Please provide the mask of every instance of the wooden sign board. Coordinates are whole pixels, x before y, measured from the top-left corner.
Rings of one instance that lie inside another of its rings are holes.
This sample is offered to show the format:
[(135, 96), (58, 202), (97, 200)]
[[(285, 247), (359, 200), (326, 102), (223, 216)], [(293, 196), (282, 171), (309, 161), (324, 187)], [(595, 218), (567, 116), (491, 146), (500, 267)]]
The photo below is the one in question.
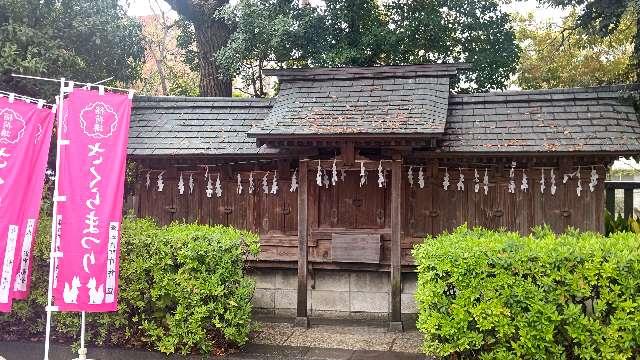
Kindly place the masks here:
[(332, 248), (331, 246), (332, 261), (337, 262), (379, 263), (380, 263), (381, 245), (381, 241), (380, 234), (348, 234), (332, 233)]

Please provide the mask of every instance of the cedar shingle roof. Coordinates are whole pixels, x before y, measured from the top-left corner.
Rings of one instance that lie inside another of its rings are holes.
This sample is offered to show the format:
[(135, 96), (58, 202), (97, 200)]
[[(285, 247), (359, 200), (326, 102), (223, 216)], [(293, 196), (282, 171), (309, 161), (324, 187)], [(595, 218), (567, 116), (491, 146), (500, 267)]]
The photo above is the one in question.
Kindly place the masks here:
[(212, 98), (176, 97), (135, 97), (132, 113), (128, 151), (129, 155), (222, 155), (229, 154), (248, 155), (262, 153), (272, 153), (276, 151), (265, 147), (258, 148), (254, 139), (248, 139), (246, 133), (254, 124), (263, 120), (271, 108), (272, 101), (257, 99)]
[(449, 77), (454, 76), (458, 69), (465, 68), (465, 64), (388, 66), (380, 67), (279, 70), (267, 71), (267, 75), (277, 75), (281, 81), (281, 88), (272, 110), (265, 120), (251, 130), (249, 136), (254, 137), (275, 137), (317, 135), (337, 135), (346, 136), (369, 135), (437, 135), (443, 133), (446, 120), (449, 90)]
[(632, 104), (621, 99), (622, 94), (634, 87), (623, 86), (587, 88), (538, 90), (534, 91), (512, 91), (495, 93), (462, 95), (451, 95), (449, 103), (449, 112), (445, 134), (441, 143), (441, 152), (625, 152), (640, 152), (640, 124)]
[(280, 93), (275, 100), (253, 99), (171, 97), (135, 97), (129, 141), (129, 154), (143, 156), (190, 155), (249, 155), (278, 153), (277, 149), (256, 146), (256, 137), (273, 136), (285, 138), (289, 136), (364, 135), (435, 137), (439, 139), (437, 151), (455, 153), (467, 152), (478, 153), (587, 152), (640, 153), (640, 124), (633, 106), (621, 97), (629, 91), (638, 89), (637, 85), (587, 88), (497, 92), (482, 94), (448, 95), (448, 77), (456, 71), (456, 66), (433, 67), (422, 66), (334, 69), (294, 70), (280, 71), (279, 76), (283, 81)]

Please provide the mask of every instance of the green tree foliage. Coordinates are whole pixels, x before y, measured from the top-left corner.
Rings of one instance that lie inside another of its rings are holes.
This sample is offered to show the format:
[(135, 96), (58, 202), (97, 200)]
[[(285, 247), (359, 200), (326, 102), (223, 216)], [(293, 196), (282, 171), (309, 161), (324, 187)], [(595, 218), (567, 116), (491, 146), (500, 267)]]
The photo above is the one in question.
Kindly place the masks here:
[(41, 83), (17, 80), (10, 76), (11, 72), (57, 78), (62, 76), (79, 81), (98, 81), (112, 76), (115, 81), (129, 84), (139, 77), (144, 52), (140, 24), (134, 19), (127, 17), (124, 10), (116, 0), (67, 0), (63, 1), (47, 0), (0, 0), (0, 87), (4, 90), (11, 90), (34, 96), (42, 96), (43, 90), (48, 90), (47, 96), (55, 93), (55, 86), (46, 87)]
[[(261, 69), (276, 67), (284, 68), (326, 66), (365, 66), (463, 61), (472, 63), (473, 68), (456, 87), (461, 91), (481, 91), (503, 88), (517, 65), (518, 53), (514, 32), (510, 24), (510, 16), (501, 10), (497, 0), (396, 0), (381, 2), (374, 0), (327, 0), (324, 7), (299, 7), (296, 0), (240, 0), (236, 5), (225, 10), (225, 18), (236, 28), (227, 45), (218, 52), (218, 61), (228, 74), (241, 74), (247, 85), (263, 82)], [(265, 96), (263, 91), (254, 91), (254, 95)]]
[(547, 227), (537, 227), (528, 237), (512, 232), (498, 231), (462, 226), (450, 233), (427, 239), (412, 251), (418, 267), (418, 283), (416, 298), (418, 305), (418, 329), (425, 334), (424, 349), (426, 353), (454, 359), (636, 359), (640, 349), (640, 239), (636, 233), (617, 233), (607, 237), (600, 234), (570, 230), (557, 236)]
[[(255, 284), (243, 271), (246, 258), (259, 253), (259, 243), (256, 234), (227, 227), (189, 224), (176, 224), (160, 227), (151, 220), (125, 217), (121, 242), (118, 312), (87, 314), (87, 338), (89, 343), (105, 346), (152, 348), (167, 353), (209, 353), (231, 344), (241, 345), (247, 341), (251, 325), (252, 298)], [(42, 339), (44, 334), (48, 271), (50, 216), (40, 222), (35, 251), (32, 290), (28, 299), (14, 302), (13, 312), (0, 315), (0, 340)], [(80, 327), (80, 316), (76, 313), (55, 313), (53, 325), (54, 340), (67, 342), (76, 341)]]
[(633, 82), (635, 75), (630, 61), (633, 50), (633, 39), (635, 28), (632, 17), (628, 15), (623, 18), (621, 23), (611, 35), (604, 38), (580, 28), (569, 30), (577, 21), (578, 15), (574, 10), (567, 16), (559, 27), (551, 23), (540, 24), (535, 21), (532, 15), (518, 18), (517, 37), (522, 49), (517, 77), (514, 83), (525, 89), (593, 86)]
[(632, 60), (636, 81), (640, 81), (640, 31), (640, 3), (636, 0), (542, 0), (541, 2), (549, 5), (567, 8), (575, 8), (579, 9), (573, 28), (580, 28), (589, 33), (595, 35), (602, 37), (608, 37), (617, 32), (619, 28), (625, 24), (625, 17), (630, 17), (630, 23), (633, 24), (633, 39), (631, 43), (633, 46)]

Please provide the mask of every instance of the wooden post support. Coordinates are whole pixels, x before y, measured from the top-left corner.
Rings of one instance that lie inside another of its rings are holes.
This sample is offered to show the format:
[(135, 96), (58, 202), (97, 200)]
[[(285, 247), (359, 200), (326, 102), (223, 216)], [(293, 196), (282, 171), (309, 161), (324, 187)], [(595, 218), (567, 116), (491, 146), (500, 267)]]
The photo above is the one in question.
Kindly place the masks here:
[(624, 218), (627, 219), (631, 216), (633, 215), (633, 189), (624, 189), (624, 200), (623, 204), (624, 214)]
[(403, 326), (401, 316), (401, 230), (402, 232), (401, 223), (402, 219), (401, 215), (402, 187), (402, 160), (394, 160), (392, 166), (391, 210), (391, 228), (392, 232), (391, 241), (391, 312), (390, 331), (403, 331)]
[(606, 201), (605, 199), (606, 205), (606, 209), (611, 215), (615, 217), (615, 189), (613, 188), (606, 188)]
[(297, 308), (295, 326), (298, 327), (309, 328), (309, 321), (307, 313), (307, 283), (308, 261), (308, 219), (307, 215), (308, 211), (308, 160), (301, 160), (299, 166), (298, 177), (299, 181), (298, 196), (298, 280), (297, 303)]

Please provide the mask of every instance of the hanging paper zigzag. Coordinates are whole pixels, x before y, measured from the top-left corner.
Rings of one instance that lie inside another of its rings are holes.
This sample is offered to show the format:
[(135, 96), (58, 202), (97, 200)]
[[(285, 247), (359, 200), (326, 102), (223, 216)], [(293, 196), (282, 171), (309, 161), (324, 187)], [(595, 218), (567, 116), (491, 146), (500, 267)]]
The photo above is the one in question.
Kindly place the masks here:
[(222, 195), (222, 190), (220, 178), (220, 174), (218, 173), (215, 186), (215, 192), (217, 197), (221, 197)]
[(459, 180), (457, 184), (457, 190), (460, 191), (464, 191), (464, 176), (460, 168), (459, 171)]
[(182, 172), (181, 171), (178, 184), (178, 188), (179, 192), (180, 195), (184, 194), (185, 188), (185, 186)]
[(298, 186), (297, 175), (297, 169), (296, 169), (293, 174), (291, 179), (291, 183), (290, 192), (294, 192), (297, 191)]

